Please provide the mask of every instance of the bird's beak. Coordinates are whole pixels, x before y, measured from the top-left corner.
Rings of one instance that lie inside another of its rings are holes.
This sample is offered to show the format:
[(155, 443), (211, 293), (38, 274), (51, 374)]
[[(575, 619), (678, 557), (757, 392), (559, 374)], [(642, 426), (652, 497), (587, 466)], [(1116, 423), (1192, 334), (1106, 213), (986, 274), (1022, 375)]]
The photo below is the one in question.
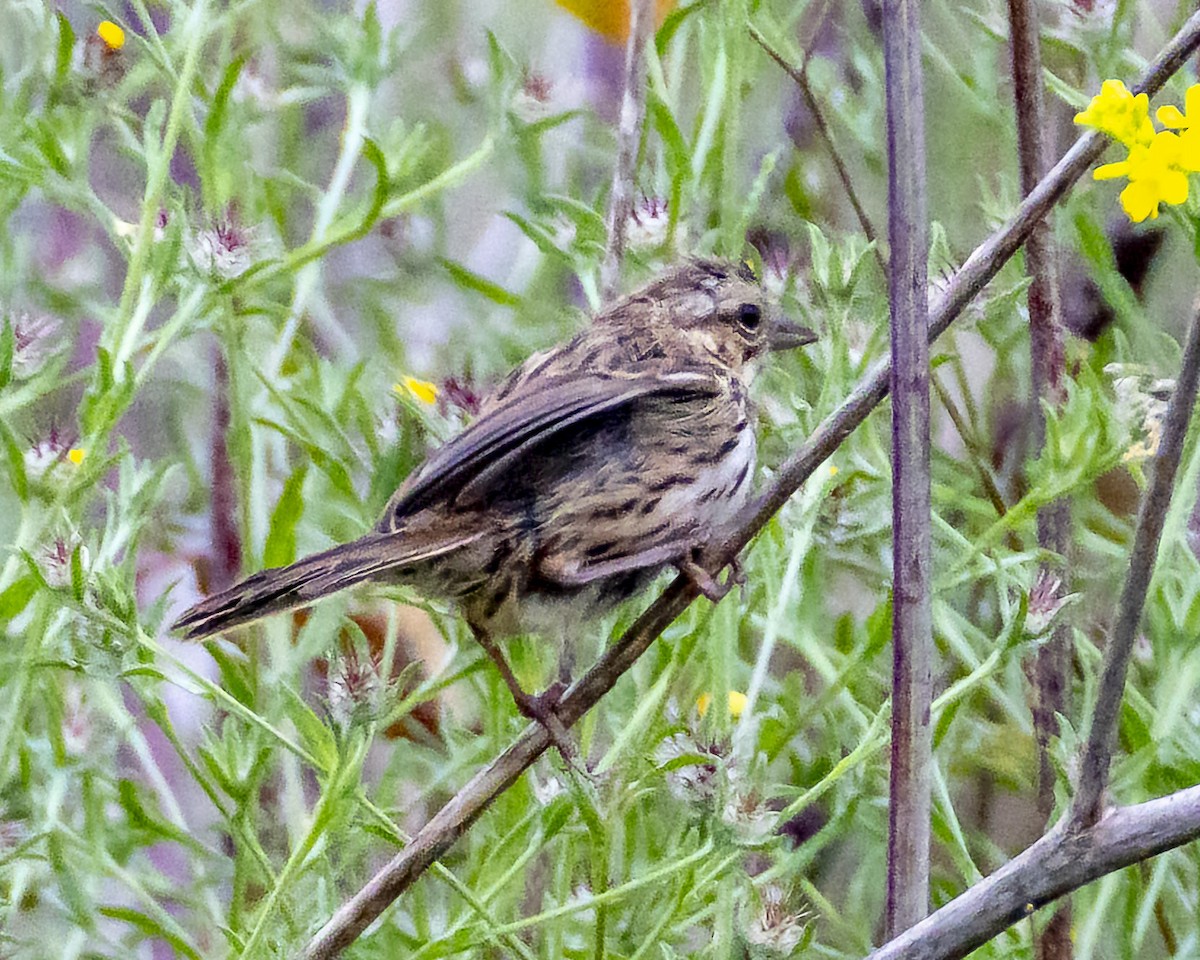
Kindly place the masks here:
[(814, 331), (777, 315), (772, 321), (767, 333), (767, 343), (768, 349), (775, 351), (792, 349), (804, 346), (817, 341), (818, 337)]

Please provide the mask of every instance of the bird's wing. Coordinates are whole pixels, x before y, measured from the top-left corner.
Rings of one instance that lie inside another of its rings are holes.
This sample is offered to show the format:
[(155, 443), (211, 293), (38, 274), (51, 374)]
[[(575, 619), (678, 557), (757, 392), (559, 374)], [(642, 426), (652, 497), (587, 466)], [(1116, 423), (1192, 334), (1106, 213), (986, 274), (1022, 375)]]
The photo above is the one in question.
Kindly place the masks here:
[(437, 501), (456, 496), (485, 473), (491, 477), (518, 467), (524, 456), (565, 429), (595, 417), (608, 414), (648, 397), (681, 398), (715, 395), (720, 390), (710, 375), (699, 371), (687, 370), (622, 378), (595, 373), (585, 373), (557, 381), (527, 393), (516, 394), (441, 447), (402, 485), (390, 501), (378, 529), (391, 530), (399, 520)]

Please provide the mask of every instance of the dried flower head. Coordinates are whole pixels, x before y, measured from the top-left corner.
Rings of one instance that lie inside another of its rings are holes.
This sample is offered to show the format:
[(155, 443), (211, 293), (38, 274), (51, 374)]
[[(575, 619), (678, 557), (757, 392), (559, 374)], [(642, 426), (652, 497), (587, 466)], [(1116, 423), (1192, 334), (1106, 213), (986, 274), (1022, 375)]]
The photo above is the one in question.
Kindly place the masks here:
[(78, 548), (81, 568), (86, 571), (89, 564), (89, 552), (76, 535), (56, 537), (42, 552), (41, 571), (48, 585), (57, 589), (64, 589), (71, 586), (73, 557)]
[(188, 240), (187, 247), (192, 260), (202, 272), (224, 279), (229, 279), (240, 275), (252, 265), (260, 251), (261, 246), (255, 228), (242, 226), (233, 213), (214, 222), (207, 228), (195, 232)]
[(371, 655), (359, 653), (355, 647), (349, 646), (334, 657), (329, 666), (327, 684), (327, 699), (331, 718), (338, 727), (344, 730), (356, 725), (371, 721), (378, 715), (385, 685), (381, 677), (379, 665)]
[(1040, 568), (1029, 594), (1028, 607), (1025, 625), (1026, 632), (1032, 637), (1041, 637), (1047, 633), (1062, 609), (1074, 599), (1074, 595), (1067, 595), (1062, 592), (1062, 582), (1060, 577), (1045, 568)]
[(727, 744), (718, 743), (698, 744), (688, 733), (678, 732), (663, 740), (655, 750), (655, 764), (664, 770), (667, 786), (672, 795), (679, 799), (695, 803), (706, 802), (714, 797), (720, 785), (721, 774), (729, 760), (729, 748)]
[(631, 208), (626, 227), (626, 237), (629, 248), (635, 250), (651, 250), (659, 248), (666, 242), (670, 224), (670, 212), (667, 198), (653, 197), (643, 197)]
[(49, 358), (63, 349), (68, 341), (60, 336), (61, 325), (57, 320), (44, 316), (32, 317), (27, 314), (21, 314), (9, 319), (12, 326), (14, 342), (12, 364), (13, 376), (17, 379), (28, 379), (42, 369)]
[(48, 479), (59, 465), (80, 466), (88, 452), (84, 449), (73, 446), (61, 436), (56, 427), (51, 427), (49, 434), (44, 438), (34, 442), (24, 455), (24, 464), (26, 475), (33, 479)]
[(482, 396), (470, 379), (461, 379), (454, 377), (443, 379), (439, 399), (445, 406), (457, 409), (471, 416), (478, 414), (482, 401)]
[(804, 939), (807, 917), (801, 912), (794, 912), (788, 904), (789, 897), (782, 887), (775, 884), (768, 884), (759, 889), (757, 910), (744, 921), (743, 926), (745, 938), (751, 949), (751, 955), (757, 957), (781, 958), (791, 956)]

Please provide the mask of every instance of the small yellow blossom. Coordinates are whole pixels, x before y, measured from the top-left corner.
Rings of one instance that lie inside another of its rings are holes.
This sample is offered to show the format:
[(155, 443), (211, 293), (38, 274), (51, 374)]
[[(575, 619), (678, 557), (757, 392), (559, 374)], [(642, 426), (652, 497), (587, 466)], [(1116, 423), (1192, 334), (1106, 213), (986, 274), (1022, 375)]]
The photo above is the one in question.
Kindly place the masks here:
[[(629, 21), (629, 0), (555, 0), (561, 6), (583, 21), (586, 25), (611, 41), (624, 41), (628, 35)], [(660, 26), (667, 14), (676, 4), (676, 0), (655, 0), (656, 22)]]
[(436, 402), (438, 395), (438, 389), (436, 384), (409, 376), (404, 376), (402, 383), (394, 386), (394, 390), (399, 393), (406, 392), (421, 402), (431, 406)]
[(835, 465), (830, 465), (829, 472), (829, 476), (832, 477), (836, 476), (839, 472), (839, 468)]
[(1141, 222), (1148, 218), (1157, 218), (1160, 202), (1176, 205), (1186, 202), (1189, 192), (1188, 173), (1200, 170), (1200, 151), (1188, 151), (1182, 139), (1174, 133), (1164, 131), (1156, 134), (1148, 147), (1134, 146), (1124, 161), (1103, 165), (1094, 171), (1093, 176), (1097, 181), (1125, 176), (1130, 182), (1120, 195), (1122, 206), (1133, 222)]
[(1164, 105), (1156, 110), (1156, 116), (1160, 124), (1169, 129), (1185, 130), (1200, 126), (1200, 83), (1190, 87), (1186, 92), (1183, 113), (1175, 105)]
[(1131, 148), (1138, 146), (1149, 146), (1156, 134), (1149, 115), (1148, 96), (1144, 93), (1134, 96), (1120, 80), (1105, 80), (1102, 85), (1101, 93), (1093, 97), (1087, 109), (1075, 115), (1074, 120), (1076, 124), (1090, 127), (1109, 135)]
[(73, 464), (77, 466), (81, 464), (87, 455), (86, 449), (82, 448), (70, 448), (67, 453), (67, 459)]
[(96, 32), (99, 37), (110, 50), (120, 50), (124, 46), (126, 39), (124, 30), (118, 25), (110, 21), (105, 20), (98, 25)]
[[(731, 689), (728, 693), (728, 709), (730, 716), (734, 719), (738, 719), (744, 711), (748, 702), (746, 694)], [(701, 718), (705, 716), (712, 702), (712, 695), (706, 691), (698, 697), (696, 703), (697, 712)]]

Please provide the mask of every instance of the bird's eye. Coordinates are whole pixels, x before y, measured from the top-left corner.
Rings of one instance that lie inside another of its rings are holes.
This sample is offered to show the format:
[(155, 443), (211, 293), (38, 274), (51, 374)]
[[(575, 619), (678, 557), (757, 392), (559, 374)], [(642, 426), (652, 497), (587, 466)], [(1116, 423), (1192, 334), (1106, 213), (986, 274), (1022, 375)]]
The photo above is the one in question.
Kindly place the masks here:
[(740, 305), (738, 312), (738, 322), (746, 331), (753, 332), (757, 330), (761, 321), (761, 311), (758, 305), (751, 303), (744, 303)]

